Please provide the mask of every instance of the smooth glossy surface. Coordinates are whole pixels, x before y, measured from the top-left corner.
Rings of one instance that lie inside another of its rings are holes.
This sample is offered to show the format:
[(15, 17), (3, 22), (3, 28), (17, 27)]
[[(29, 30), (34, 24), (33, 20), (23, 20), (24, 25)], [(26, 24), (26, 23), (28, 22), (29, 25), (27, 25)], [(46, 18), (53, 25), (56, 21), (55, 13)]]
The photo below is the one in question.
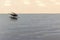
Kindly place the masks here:
[(21, 18), (16, 19), (18, 20), (12, 19), (11, 18), (10, 20), (9, 15), (5, 14), (1, 15), (3, 14), (0, 14), (0, 40), (60, 40), (60, 14), (49, 14), (51, 15), (47, 14), (29, 14), (31, 15), (25, 14), (20, 14), (19, 17)]

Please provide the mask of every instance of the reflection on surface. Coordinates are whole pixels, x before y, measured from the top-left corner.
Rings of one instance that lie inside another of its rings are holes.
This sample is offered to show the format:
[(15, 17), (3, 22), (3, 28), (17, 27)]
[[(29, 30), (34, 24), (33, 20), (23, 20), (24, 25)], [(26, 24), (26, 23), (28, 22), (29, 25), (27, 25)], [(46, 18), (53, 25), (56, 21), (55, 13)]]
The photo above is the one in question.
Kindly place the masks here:
[(24, 14), (26, 15), (22, 14), (18, 15), (22, 17), (17, 20), (11, 20), (9, 17), (9, 15), (0, 15), (0, 40), (60, 40), (60, 14), (49, 14), (51, 15), (47, 14), (35, 14), (37, 15), (33, 14)]

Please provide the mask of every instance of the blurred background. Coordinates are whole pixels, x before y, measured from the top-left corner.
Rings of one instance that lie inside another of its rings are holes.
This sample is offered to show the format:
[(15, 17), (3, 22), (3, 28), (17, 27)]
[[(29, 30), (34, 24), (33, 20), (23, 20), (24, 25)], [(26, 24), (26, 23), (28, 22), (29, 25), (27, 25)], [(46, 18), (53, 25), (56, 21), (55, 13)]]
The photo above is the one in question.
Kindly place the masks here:
[(14, 11), (12, 12), (21, 13), (26, 13), (24, 14), (30, 13), (28, 14), (33, 13), (35, 13), (33, 14), (38, 13), (60, 13), (60, 0), (0, 0), (0, 13), (8, 13)]

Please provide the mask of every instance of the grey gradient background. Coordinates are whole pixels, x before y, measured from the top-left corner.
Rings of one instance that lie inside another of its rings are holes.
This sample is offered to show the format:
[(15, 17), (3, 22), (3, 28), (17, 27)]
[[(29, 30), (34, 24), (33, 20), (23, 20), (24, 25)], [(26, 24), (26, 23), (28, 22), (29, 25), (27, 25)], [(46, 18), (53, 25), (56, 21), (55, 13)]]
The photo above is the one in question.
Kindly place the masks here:
[(19, 14), (19, 17), (21, 17), (16, 20), (8, 18), (11, 16), (7, 14), (0, 14), (0, 40), (60, 40), (60, 14)]

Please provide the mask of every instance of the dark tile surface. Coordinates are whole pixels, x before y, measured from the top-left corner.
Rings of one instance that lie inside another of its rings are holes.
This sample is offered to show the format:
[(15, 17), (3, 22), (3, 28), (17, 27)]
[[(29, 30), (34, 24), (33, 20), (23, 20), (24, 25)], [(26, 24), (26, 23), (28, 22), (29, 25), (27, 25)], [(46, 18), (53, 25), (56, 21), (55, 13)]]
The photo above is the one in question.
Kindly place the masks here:
[(17, 20), (11, 19), (8, 17), (11, 15), (5, 14), (0, 14), (0, 40), (60, 40), (60, 14), (20, 14), (22, 15), (19, 14), (20, 19), (19, 17)]

